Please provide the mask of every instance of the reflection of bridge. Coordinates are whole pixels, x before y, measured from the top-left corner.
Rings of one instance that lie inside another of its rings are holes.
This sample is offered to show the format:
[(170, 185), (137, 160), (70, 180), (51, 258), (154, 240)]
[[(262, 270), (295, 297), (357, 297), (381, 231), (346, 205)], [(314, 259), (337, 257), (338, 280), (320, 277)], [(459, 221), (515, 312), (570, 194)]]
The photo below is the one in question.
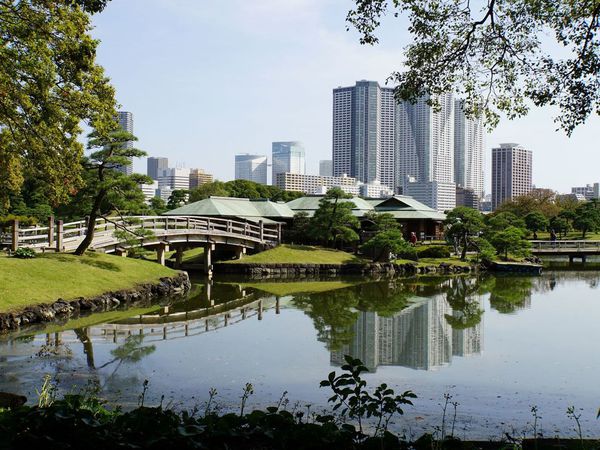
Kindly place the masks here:
[(533, 255), (540, 256), (568, 256), (571, 262), (575, 259), (580, 259), (585, 262), (588, 256), (600, 255), (600, 241), (584, 240), (563, 240), (549, 241), (535, 240), (530, 242), (532, 246), (531, 250)]
[[(240, 220), (220, 219), (208, 217), (172, 216), (136, 216), (131, 217), (100, 219), (96, 220), (94, 237), (90, 248), (108, 253), (125, 253), (128, 248), (139, 245), (156, 249), (159, 263), (164, 264), (165, 254), (170, 245), (176, 247), (178, 263), (180, 262), (184, 247), (204, 245), (205, 249), (205, 268), (211, 265), (211, 253), (216, 244), (227, 245), (234, 249), (239, 258), (247, 248), (252, 249), (279, 243), (281, 235), (281, 223), (254, 223)], [(87, 233), (87, 221), (64, 223), (50, 218), (47, 226), (20, 228), (18, 221), (14, 221), (12, 231), (2, 244), (9, 245), (14, 251), (21, 247), (26, 247), (41, 251), (52, 250), (59, 252), (75, 250)]]

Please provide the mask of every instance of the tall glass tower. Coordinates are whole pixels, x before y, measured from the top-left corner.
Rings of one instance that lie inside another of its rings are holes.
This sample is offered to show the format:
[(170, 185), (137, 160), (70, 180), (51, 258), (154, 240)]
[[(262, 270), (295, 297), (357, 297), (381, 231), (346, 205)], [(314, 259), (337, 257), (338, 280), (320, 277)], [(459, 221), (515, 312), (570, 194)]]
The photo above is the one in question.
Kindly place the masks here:
[(272, 142), (272, 184), (276, 186), (277, 174), (282, 173), (305, 174), (305, 151), (301, 142), (293, 141), (287, 142)]

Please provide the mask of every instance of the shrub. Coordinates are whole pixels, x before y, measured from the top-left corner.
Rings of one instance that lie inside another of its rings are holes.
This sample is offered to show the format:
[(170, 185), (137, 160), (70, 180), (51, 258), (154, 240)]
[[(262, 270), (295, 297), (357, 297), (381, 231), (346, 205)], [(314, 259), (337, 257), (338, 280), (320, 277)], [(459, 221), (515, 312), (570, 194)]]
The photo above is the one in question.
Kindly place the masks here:
[(449, 258), (451, 255), (451, 251), (449, 247), (441, 245), (433, 245), (422, 249), (419, 249), (417, 253), (420, 258)]
[(24, 259), (35, 258), (36, 254), (34, 250), (29, 248), (18, 248), (13, 254), (14, 257)]

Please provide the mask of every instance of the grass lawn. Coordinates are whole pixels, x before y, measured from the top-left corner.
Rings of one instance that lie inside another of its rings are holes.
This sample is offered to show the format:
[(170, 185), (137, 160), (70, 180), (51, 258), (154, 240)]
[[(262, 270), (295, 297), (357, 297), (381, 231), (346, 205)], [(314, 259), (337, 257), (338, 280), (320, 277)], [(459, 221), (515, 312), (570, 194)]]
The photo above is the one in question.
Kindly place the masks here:
[(353, 286), (360, 284), (359, 282), (333, 281), (303, 281), (301, 282), (283, 282), (245, 283), (241, 285), (245, 288), (253, 288), (280, 297), (289, 295), (293, 295), (301, 293), (320, 293)]
[(245, 257), (240, 260), (226, 261), (232, 265), (237, 263), (262, 265), (290, 263), (305, 264), (329, 264), (362, 263), (366, 261), (351, 254), (342, 251), (312, 246), (290, 245), (283, 244), (275, 248)]
[(177, 272), (156, 263), (91, 252), (82, 257), (66, 254), (53, 254), (39, 255), (33, 259), (22, 259), (0, 256), (0, 312), (12, 311), (38, 303), (49, 303), (61, 298), (68, 300), (78, 297), (90, 297), (110, 291), (133, 288), (138, 284), (155, 281), (164, 276), (172, 276)]

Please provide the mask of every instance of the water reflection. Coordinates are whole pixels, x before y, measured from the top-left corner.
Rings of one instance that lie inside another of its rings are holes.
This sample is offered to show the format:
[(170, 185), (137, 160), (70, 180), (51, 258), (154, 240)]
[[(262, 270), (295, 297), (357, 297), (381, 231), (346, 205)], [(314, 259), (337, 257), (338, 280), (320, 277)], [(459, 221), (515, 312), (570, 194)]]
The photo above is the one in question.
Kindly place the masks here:
[[(331, 364), (341, 364), (346, 353), (359, 358), (375, 373), (379, 366), (401, 366), (418, 370), (434, 370), (449, 365), (454, 357), (467, 357), (481, 354), (484, 347), (484, 304), (500, 314), (514, 314), (531, 307), (533, 292), (550, 292), (563, 283), (583, 280), (591, 287), (597, 287), (597, 275), (589, 272), (556, 272), (540, 277), (496, 276), (464, 277), (427, 277), (373, 281), (355, 279), (341, 280), (284, 282), (202, 281), (195, 283), (193, 295), (185, 301), (112, 315), (109, 321), (100, 324), (92, 318), (81, 318), (63, 325), (50, 325), (44, 334), (32, 329), (0, 337), (0, 391), (21, 391), (21, 385), (27, 385), (30, 393), (36, 391), (44, 372), (60, 376), (65, 387), (94, 380), (107, 390), (137, 390), (144, 378), (143, 370), (123, 370), (124, 366), (143, 368), (145, 359), (161, 360), (170, 356), (174, 345), (161, 348), (158, 343), (185, 340), (200, 346), (207, 335), (249, 322), (258, 323), (268, 314), (289, 325), (289, 332), (294, 333), (292, 315), (281, 314), (286, 310), (300, 310), (312, 323), (315, 334), (304, 336), (309, 346), (315, 335), (321, 349), (326, 349)], [(253, 339), (261, 331), (253, 327), (246, 339)], [(225, 354), (232, 350), (218, 345), (215, 351)], [(182, 361), (182, 366), (202, 363), (196, 360)]]

